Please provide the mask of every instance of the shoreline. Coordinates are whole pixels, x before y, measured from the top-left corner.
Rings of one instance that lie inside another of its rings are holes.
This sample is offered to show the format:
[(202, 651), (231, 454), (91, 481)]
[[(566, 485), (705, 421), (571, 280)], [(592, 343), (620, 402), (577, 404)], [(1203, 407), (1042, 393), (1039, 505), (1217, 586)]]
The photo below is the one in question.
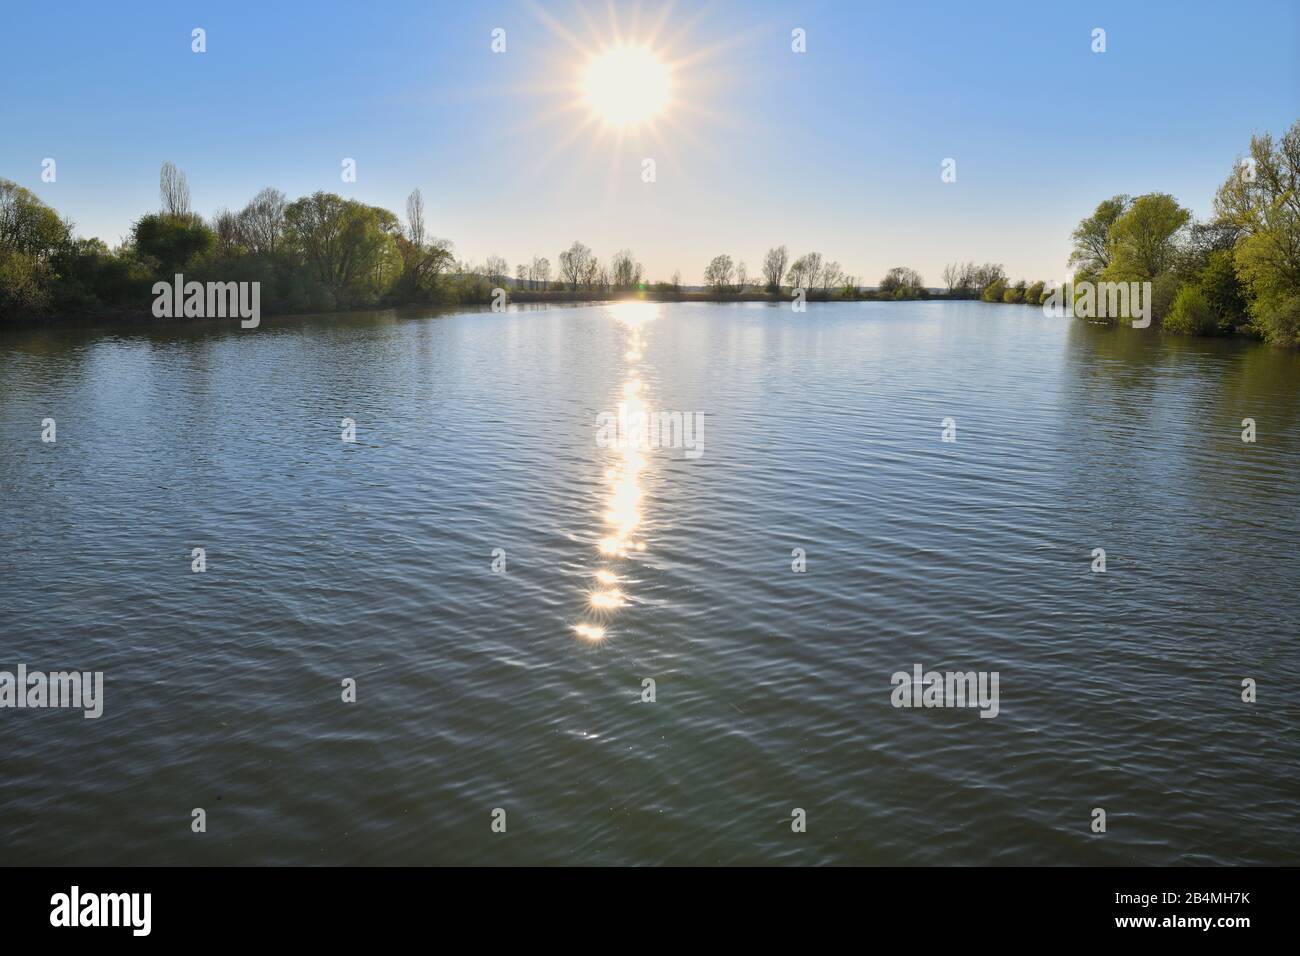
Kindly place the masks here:
[[(504, 303), (522, 305), (600, 305), (623, 302), (648, 302), (726, 304), (759, 302), (775, 304), (792, 302), (791, 293), (748, 292), (719, 294), (715, 292), (646, 290), (599, 293), (592, 290), (523, 290), (509, 290)], [(197, 325), (230, 321), (223, 317), (156, 317), (149, 308), (14, 315), (0, 318), (0, 329), (28, 329), (45, 327), (106, 328), (190, 324)], [(393, 303), (329, 309), (264, 313), (262, 318), (274, 319), (328, 315), (344, 315), (383, 311), (491, 311), (492, 298), (467, 301), (439, 301), (423, 303)], [(812, 303), (843, 302), (959, 301), (982, 302), (978, 296), (956, 295), (942, 291), (921, 295), (898, 296), (868, 290), (853, 296), (820, 292), (809, 294), (805, 301)], [(1025, 305), (1030, 303), (983, 303)]]

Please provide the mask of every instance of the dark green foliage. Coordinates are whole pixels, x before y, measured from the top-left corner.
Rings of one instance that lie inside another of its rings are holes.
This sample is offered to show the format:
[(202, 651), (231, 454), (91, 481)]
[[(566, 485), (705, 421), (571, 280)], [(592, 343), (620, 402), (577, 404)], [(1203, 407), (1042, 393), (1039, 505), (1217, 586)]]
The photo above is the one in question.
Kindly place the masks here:
[(142, 256), (148, 257), (156, 263), (157, 274), (163, 277), (182, 271), (190, 261), (210, 249), (215, 243), (214, 232), (195, 214), (176, 215), (162, 214), (146, 214), (133, 225), (133, 240), (136, 251)]

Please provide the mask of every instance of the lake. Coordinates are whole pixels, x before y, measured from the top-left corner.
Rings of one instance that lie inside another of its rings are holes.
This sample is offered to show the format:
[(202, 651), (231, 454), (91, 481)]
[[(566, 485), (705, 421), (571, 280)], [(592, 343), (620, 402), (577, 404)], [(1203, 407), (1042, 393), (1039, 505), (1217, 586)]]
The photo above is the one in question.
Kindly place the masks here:
[[(0, 864), (291, 864), (1299, 864), (1300, 572), (1300, 356), (1246, 342), (1181, 339), (1044, 317), (1039, 309), (965, 301), (808, 305), (629, 304), (460, 314), (372, 313), (147, 328), (15, 330), (0, 334), (1, 670), (103, 672), (103, 716), (56, 708), (0, 710)], [(897, 707), (893, 674), (926, 671), (998, 674), (999, 707)], [(597, 427), (623, 405), (703, 424), (691, 448), (602, 439)]]

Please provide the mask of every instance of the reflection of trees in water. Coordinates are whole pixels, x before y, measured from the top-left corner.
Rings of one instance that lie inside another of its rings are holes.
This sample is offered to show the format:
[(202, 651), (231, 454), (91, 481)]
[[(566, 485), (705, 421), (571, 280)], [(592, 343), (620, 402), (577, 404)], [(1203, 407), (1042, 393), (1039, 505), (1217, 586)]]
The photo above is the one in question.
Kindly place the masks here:
[[(1215, 390), (1213, 411), (1207, 417), (1207, 426), (1213, 427), (1213, 459), (1208, 455), (1197, 460), (1206, 481), (1221, 484), (1220, 494), (1230, 497), (1244, 518), (1253, 517), (1274, 524), (1285, 516), (1276, 514), (1286, 495), (1293, 495), (1300, 486), (1300, 425), (1296, 422), (1300, 409), (1300, 355), (1293, 350), (1253, 344), (1241, 348)], [(1251, 418), (1256, 421), (1256, 442), (1252, 445), (1241, 441), (1242, 419)], [(1291, 517), (1285, 519), (1293, 530), (1300, 530), (1300, 509), (1291, 504), (1287, 509)], [(1229, 487), (1222, 482), (1222, 460), (1231, 464), (1233, 481)]]
[[(1300, 354), (1241, 339), (1186, 338), (1074, 321), (1068, 331), (1061, 429), (1067, 444), (1075, 450), (1074, 487), (1107, 486), (1110, 505), (1124, 499), (1164, 506), (1181, 493), (1215, 502), (1236, 494), (1259, 499), (1260, 504), (1288, 491), (1300, 453), (1300, 431), (1295, 424), (1300, 407)], [(1261, 437), (1255, 447), (1241, 442), (1241, 420), (1249, 416), (1257, 421)]]

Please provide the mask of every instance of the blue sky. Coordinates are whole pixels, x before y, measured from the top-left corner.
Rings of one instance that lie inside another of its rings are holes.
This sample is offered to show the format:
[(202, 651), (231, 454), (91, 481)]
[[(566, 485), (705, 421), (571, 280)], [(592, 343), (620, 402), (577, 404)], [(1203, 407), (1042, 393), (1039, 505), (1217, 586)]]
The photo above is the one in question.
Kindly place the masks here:
[[(186, 171), (197, 211), (240, 207), (263, 186), (276, 185), (292, 198), (322, 188), (401, 212), (411, 188), (423, 190), (429, 232), (453, 240), (458, 255), (476, 261), (497, 253), (513, 264), (583, 241), (603, 257), (629, 246), (656, 280), (679, 268), (686, 282), (697, 281), (710, 257), (724, 251), (756, 271), (767, 246), (785, 242), (796, 255), (814, 248), (871, 284), (892, 265), (911, 265), (937, 286), (943, 263), (958, 259), (1002, 261), (1013, 278), (1061, 276), (1073, 225), (1101, 199), (1118, 192), (1168, 191), (1201, 216), (1253, 132), (1282, 132), (1300, 117), (1300, 4), (1271, 0), (1160, 3), (680, 2), (668, 10), (654, 45), (675, 68), (672, 103), (654, 125), (618, 139), (586, 121), (573, 88), (585, 54), (612, 42), (611, 9), (624, 37), (645, 41), (668, 4), (443, 2), (173, 3), (8, 4), (0, 94), (0, 175), (25, 185), (77, 223), (79, 233), (117, 242), (139, 214), (157, 207), (158, 167), (169, 159)], [(207, 30), (207, 53), (190, 52), (193, 27)], [(790, 30), (806, 30), (807, 53), (790, 52)], [(56, 158), (58, 182), (41, 182), (41, 161)], [(507, 52), (491, 52), (491, 30), (506, 29)], [(357, 182), (340, 181), (345, 156), (357, 160)], [(939, 164), (956, 159), (957, 182), (942, 183)], [(1106, 29), (1106, 53), (1091, 52), (1093, 28)], [(641, 182), (642, 159), (656, 159), (656, 182)]]

